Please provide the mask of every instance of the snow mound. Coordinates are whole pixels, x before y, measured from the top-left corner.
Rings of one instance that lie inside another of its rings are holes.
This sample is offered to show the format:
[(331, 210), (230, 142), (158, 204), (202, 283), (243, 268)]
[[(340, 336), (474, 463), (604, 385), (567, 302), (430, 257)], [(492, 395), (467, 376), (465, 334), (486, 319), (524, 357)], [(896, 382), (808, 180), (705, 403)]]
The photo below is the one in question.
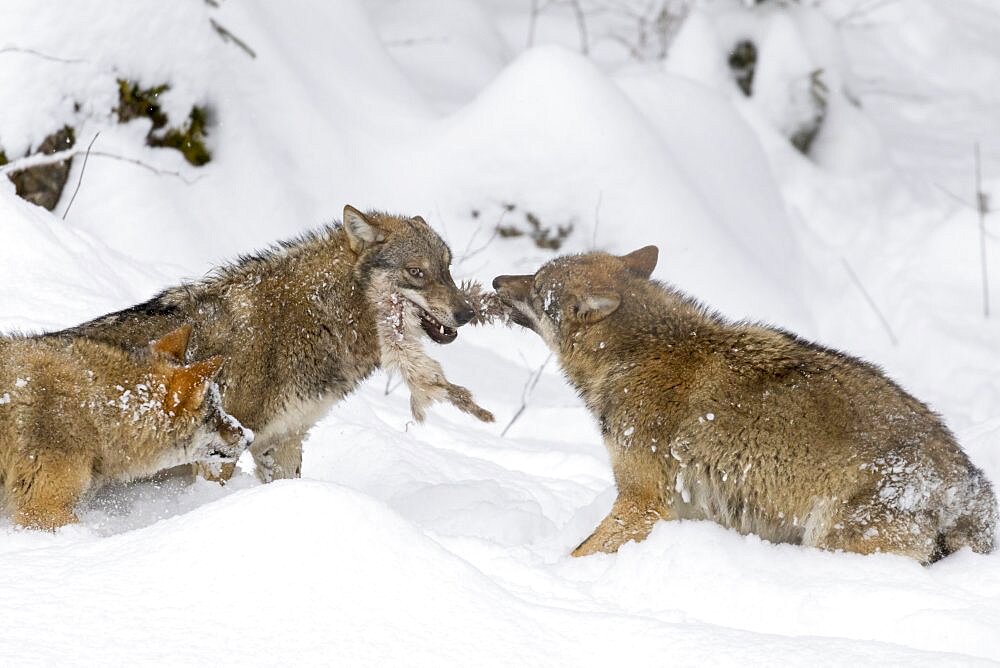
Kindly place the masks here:
[[(95, 541), (68, 531), (53, 545), (33, 549), (29, 563), (11, 554), (0, 555), (0, 610), (6, 620), (18, 620), (16, 634), (8, 622), (0, 632), (0, 652), (12, 662), (59, 663), (71, 650), (74, 662), (200, 662), (210, 658), (231, 664), (324, 663), (332, 657), (347, 665), (481, 663), (484, 656), (491, 665), (576, 665), (615, 661), (624, 652), (667, 657), (678, 665), (767, 661), (775, 652), (817, 665), (838, 665), (848, 658), (928, 665), (948, 657), (882, 644), (803, 638), (762, 637), (709, 625), (656, 622), (652, 619), (530, 603), (509, 592), (381, 504), (352, 491), (322, 482), (294, 481), (242, 491), (194, 512), (130, 533)], [(82, 616), (68, 600), (101, 612)]]

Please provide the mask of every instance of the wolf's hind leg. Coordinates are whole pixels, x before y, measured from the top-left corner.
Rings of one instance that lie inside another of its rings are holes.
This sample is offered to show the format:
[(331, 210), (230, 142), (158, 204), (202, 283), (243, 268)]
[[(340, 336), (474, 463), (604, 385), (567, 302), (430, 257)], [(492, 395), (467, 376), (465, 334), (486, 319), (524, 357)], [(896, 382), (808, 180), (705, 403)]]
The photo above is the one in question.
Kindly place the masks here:
[(903, 511), (887, 508), (877, 497), (850, 501), (843, 509), (832, 517), (827, 532), (818, 538), (813, 546), (829, 550), (839, 550), (861, 554), (888, 553), (910, 557), (926, 565), (939, 558), (938, 523), (931, 513), (924, 511)]
[(599, 552), (614, 553), (625, 543), (629, 541), (641, 542), (648, 536), (656, 522), (670, 518), (669, 513), (662, 503), (650, 497), (619, 494), (612, 509), (591, 535), (571, 553), (575, 558)]
[(50, 530), (79, 521), (73, 510), (85, 491), (90, 487), (92, 480), (92, 462), (88, 456), (45, 451), (34, 454), (31, 459), (15, 467), (7, 481), (6, 488), (14, 520), (19, 525), (28, 528)]
[(264, 483), (279, 479), (297, 478), (301, 476), (302, 448), (303, 433), (293, 432), (274, 437), (259, 437), (249, 447), (255, 463), (257, 477)]

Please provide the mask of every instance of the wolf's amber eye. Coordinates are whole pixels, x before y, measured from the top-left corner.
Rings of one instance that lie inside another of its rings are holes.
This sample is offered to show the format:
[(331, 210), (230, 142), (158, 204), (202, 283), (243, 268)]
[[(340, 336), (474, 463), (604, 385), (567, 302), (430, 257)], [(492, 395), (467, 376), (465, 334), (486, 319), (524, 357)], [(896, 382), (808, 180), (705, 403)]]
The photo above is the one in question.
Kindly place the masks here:
[(407, 269), (410, 276), (419, 279), (424, 279), (424, 272), (422, 269), (415, 267), (411, 267)]

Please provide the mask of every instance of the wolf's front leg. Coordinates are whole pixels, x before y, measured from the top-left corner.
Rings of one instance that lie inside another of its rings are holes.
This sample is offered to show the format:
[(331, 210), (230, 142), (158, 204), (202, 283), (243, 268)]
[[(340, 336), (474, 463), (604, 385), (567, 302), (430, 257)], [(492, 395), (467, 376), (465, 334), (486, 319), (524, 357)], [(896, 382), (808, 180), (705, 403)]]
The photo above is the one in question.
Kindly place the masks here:
[(640, 542), (646, 538), (657, 521), (671, 518), (669, 513), (661, 501), (649, 497), (624, 494), (620, 493), (612, 509), (591, 535), (571, 553), (575, 558), (599, 552), (614, 553), (625, 543), (629, 541)]
[(34, 529), (50, 530), (79, 521), (73, 509), (92, 482), (93, 459), (84, 453), (43, 452), (35, 453), (14, 465), (5, 482), (8, 503), (12, 508), (14, 521), (21, 526)]
[(267, 483), (277, 479), (297, 478), (301, 476), (302, 448), (303, 433), (288, 433), (278, 436), (260, 437), (249, 447), (256, 466), (256, 475), (262, 482)]

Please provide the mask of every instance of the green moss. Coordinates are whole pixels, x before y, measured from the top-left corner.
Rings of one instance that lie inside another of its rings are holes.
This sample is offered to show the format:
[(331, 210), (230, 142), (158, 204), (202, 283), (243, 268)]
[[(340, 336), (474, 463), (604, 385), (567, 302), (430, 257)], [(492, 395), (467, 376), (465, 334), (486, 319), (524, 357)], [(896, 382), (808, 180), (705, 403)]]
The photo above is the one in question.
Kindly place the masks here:
[(170, 128), (168, 115), (163, 111), (158, 99), (161, 94), (169, 90), (168, 83), (143, 89), (137, 82), (118, 79), (119, 103), (115, 110), (120, 123), (125, 123), (137, 118), (148, 118), (152, 126), (145, 139), (148, 146), (171, 148), (178, 150), (191, 165), (201, 166), (211, 161), (211, 155), (205, 144), (207, 133), (207, 115), (204, 108), (196, 105), (191, 110), (183, 126)]
[(7, 164), (9, 161), (7, 157), (5, 152), (2, 150), (0, 150), (0, 166)]
[(137, 118), (146, 118), (151, 119), (153, 130), (165, 127), (168, 121), (167, 115), (163, 112), (158, 100), (161, 94), (169, 90), (169, 86), (165, 84), (145, 89), (141, 88), (138, 83), (118, 78), (119, 96), (119, 104), (115, 111), (121, 124)]
[(162, 137), (150, 137), (146, 139), (149, 145), (173, 148), (181, 152), (187, 162), (195, 166), (201, 166), (211, 161), (211, 155), (206, 146), (204, 140), (206, 136), (206, 112), (202, 107), (194, 106), (191, 111), (185, 124), (180, 128), (168, 128)]

